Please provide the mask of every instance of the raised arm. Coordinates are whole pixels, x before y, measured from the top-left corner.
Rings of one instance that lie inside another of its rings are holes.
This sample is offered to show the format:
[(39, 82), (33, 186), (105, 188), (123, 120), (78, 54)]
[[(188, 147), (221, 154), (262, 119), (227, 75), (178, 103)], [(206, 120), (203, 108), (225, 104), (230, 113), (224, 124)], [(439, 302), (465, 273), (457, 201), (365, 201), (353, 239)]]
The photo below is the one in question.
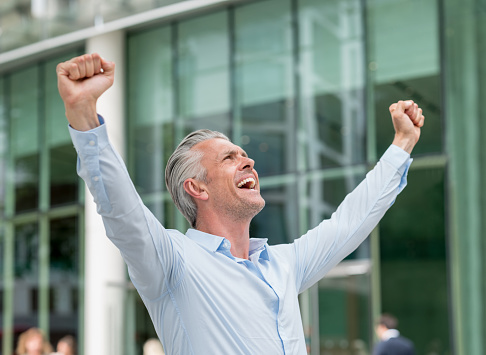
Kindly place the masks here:
[(412, 100), (400, 101), (390, 106), (390, 111), (395, 129), (395, 136), (392, 144), (381, 158), (376, 167), (367, 174), (366, 179), (359, 184), (344, 200), (330, 219), (322, 221), (319, 225), (294, 242), (297, 268), (297, 283), (300, 292), (311, 286), (321, 278), (333, 267), (353, 251), (363, 242), (380, 220), (406, 184), (406, 176), (411, 160), (409, 155), (419, 139), (421, 127), (425, 124), (421, 109)]
[(132, 182), (123, 160), (109, 142), (106, 125), (98, 118), (96, 107), (97, 99), (114, 83), (114, 63), (105, 60), (97, 54), (86, 54), (57, 65), (58, 88), (65, 105), (66, 115), (70, 125), (69, 131), (78, 155), (77, 173), (84, 180), (97, 205), (97, 212), (102, 216), (107, 236), (119, 249), (128, 267), (130, 277), (140, 293), (146, 299), (157, 299), (182, 275), (181, 258), (178, 257), (180, 246), (143, 203)]
[(97, 117), (96, 104), (98, 99), (106, 90), (112, 86), (114, 80), (115, 64), (105, 60), (98, 54), (86, 54), (61, 63), (57, 67), (58, 87), (60, 95), (64, 103), (66, 112), (66, 116), (72, 128), (81, 131), (86, 131), (98, 127), (100, 124)]

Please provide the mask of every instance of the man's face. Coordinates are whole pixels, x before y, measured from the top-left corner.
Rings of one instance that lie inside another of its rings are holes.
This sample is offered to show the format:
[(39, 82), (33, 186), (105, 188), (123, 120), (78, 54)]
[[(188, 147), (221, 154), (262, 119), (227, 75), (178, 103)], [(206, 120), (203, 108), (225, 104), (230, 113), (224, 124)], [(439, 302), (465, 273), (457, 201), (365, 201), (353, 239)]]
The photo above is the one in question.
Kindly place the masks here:
[(207, 171), (207, 181), (206, 186), (209, 197), (207, 202), (211, 204), (211, 207), (235, 220), (245, 221), (250, 220), (264, 207), (265, 203), (260, 194), (260, 189), (258, 175), (254, 167), (254, 163), (241, 148), (226, 140), (215, 138), (198, 143), (194, 148), (204, 153), (201, 163)]

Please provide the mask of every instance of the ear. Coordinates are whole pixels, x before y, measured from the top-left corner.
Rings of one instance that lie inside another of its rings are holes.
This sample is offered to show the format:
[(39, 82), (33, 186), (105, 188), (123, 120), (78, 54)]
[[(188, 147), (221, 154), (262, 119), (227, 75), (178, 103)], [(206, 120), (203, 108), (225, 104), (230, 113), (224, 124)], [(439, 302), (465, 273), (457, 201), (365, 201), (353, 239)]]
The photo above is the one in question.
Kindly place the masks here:
[(206, 201), (209, 197), (204, 183), (191, 178), (187, 178), (184, 182), (183, 186), (185, 191), (191, 196), (196, 199), (202, 200)]

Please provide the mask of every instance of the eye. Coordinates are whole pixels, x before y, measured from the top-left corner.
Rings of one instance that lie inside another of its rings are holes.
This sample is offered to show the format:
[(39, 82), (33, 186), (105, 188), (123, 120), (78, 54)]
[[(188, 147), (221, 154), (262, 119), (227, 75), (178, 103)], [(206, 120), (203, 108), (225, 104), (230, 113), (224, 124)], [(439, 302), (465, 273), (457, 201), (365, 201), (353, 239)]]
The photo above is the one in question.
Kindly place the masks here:
[(225, 156), (223, 160), (227, 160), (232, 158), (232, 156), (230, 155), (226, 155), (228, 156)]

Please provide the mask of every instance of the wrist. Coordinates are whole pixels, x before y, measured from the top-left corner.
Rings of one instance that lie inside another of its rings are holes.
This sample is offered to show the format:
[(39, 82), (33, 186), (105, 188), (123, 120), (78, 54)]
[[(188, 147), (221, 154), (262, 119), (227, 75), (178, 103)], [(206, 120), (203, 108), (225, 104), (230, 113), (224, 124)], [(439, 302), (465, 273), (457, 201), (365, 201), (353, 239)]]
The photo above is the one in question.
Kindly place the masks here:
[(72, 128), (79, 131), (87, 131), (95, 128), (100, 125), (96, 109), (96, 104), (79, 104), (77, 105), (65, 105), (65, 113), (69, 123)]
[(399, 147), (408, 153), (411, 154), (412, 151), (416, 143), (416, 139), (414, 137), (404, 136), (395, 133), (395, 137), (392, 143), (392, 144), (397, 146)]

